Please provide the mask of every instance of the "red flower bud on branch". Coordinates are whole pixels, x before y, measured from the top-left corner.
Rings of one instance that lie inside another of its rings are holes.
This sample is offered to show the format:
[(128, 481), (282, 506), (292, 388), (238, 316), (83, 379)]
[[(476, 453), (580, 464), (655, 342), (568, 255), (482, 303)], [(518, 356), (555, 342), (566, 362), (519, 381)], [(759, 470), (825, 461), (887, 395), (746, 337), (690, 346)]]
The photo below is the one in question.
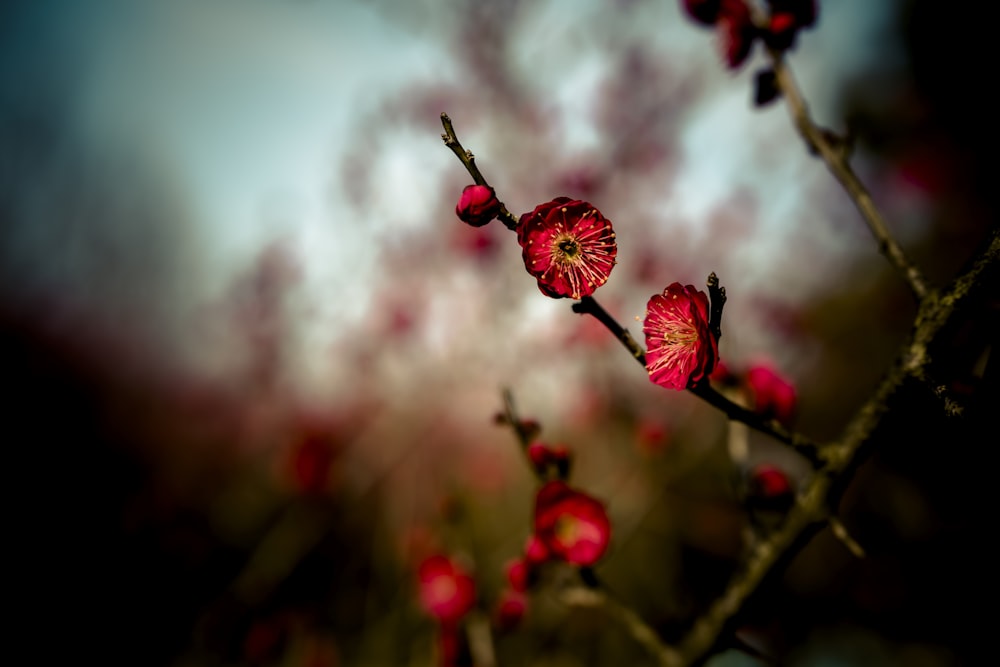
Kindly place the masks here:
[(531, 567), (539, 565), (547, 561), (550, 557), (550, 551), (546, 544), (536, 536), (532, 535), (528, 540), (525, 546), (524, 554), (526, 563)]
[(493, 188), (482, 185), (468, 185), (463, 190), (456, 208), (456, 215), (464, 222), (475, 227), (482, 227), (497, 217), (500, 211), (500, 205)]
[(755, 466), (750, 475), (750, 491), (752, 495), (762, 498), (775, 499), (790, 496), (794, 494), (790, 480), (787, 474), (779, 467), (766, 463)]
[(773, 418), (786, 425), (791, 421), (795, 414), (797, 403), (796, 392), (793, 384), (767, 365), (759, 364), (749, 369), (746, 378), (746, 384), (752, 400), (754, 411), (768, 418)]
[(510, 586), (514, 591), (523, 592), (527, 590), (529, 581), (530, 571), (533, 566), (525, 558), (520, 558), (509, 562), (505, 568), (508, 582)]
[(815, 22), (817, 14), (817, 8), (815, 0), (769, 0), (770, 10), (770, 18), (768, 24), (762, 34), (763, 38), (770, 47), (779, 50), (785, 50), (794, 46), (796, 36), (799, 30), (811, 26)]
[(508, 631), (513, 629), (519, 625), (525, 615), (527, 608), (527, 599), (522, 593), (509, 589), (505, 589), (502, 593), (497, 605), (495, 617), (498, 628), (502, 631)]

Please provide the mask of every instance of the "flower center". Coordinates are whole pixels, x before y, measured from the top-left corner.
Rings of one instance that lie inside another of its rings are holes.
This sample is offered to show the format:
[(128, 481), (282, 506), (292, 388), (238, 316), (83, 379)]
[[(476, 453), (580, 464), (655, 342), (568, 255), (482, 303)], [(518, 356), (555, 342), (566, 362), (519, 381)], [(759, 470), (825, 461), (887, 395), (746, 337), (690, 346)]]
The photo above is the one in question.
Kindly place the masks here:
[(557, 518), (554, 528), (554, 534), (557, 541), (566, 546), (571, 546), (576, 542), (579, 532), (579, 522), (575, 517), (564, 515)]
[(698, 337), (697, 332), (694, 328), (682, 323), (670, 323), (664, 326), (663, 337), (663, 341), (665, 345), (675, 345), (692, 346), (697, 343)]
[(554, 244), (555, 255), (564, 262), (571, 263), (579, 256), (581, 249), (579, 243), (576, 238), (568, 234), (564, 234), (555, 239)]

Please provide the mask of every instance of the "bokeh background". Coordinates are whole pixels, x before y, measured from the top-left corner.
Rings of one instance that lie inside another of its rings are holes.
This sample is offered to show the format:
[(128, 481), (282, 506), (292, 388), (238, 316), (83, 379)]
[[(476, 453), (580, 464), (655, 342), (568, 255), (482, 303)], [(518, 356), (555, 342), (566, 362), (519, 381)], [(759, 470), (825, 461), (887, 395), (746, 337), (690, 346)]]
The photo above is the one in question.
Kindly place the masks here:
[[(476, 573), (482, 611), (489, 613), (504, 585), (503, 564), (518, 554), (528, 534), (534, 481), (510, 433), (492, 421), (509, 386), (523, 415), (541, 421), (543, 438), (574, 450), (573, 484), (606, 501), (614, 524), (612, 550), (597, 570), (604, 580), (670, 640), (722, 589), (741, 553), (744, 520), (723, 417), (693, 397), (655, 388), (605, 331), (538, 292), (512, 235), (496, 223), (479, 231), (459, 223), (452, 209), (469, 175), (440, 141), (440, 113), (445, 110), (500, 196), (516, 214), (561, 194), (589, 200), (616, 224), (620, 263), (597, 296), (636, 335), (647, 299), (673, 280), (699, 285), (715, 270), (729, 294), (720, 353), (732, 369), (766, 362), (794, 381), (800, 398), (796, 426), (817, 439), (833, 438), (886, 369), (915, 312), (909, 294), (881, 257), (855, 210), (820, 162), (809, 156), (780, 104), (754, 109), (752, 83), (763, 53), (734, 73), (722, 68), (714, 35), (687, 20), (674, 0), (157, 1), (7, 1), (0, 10), (0, 297), (8, 517), (5, 599), (17, 621), (8, 650), (45, 665), (69, 658), (128, 665), (429, 665), (435, 660), (435, 627), (414, 602), (413, 567), (428, 552), (454, 553)], [(848, 492), (844, 515), (870, 553), (861, 563), (822, 533), (763, 593), (747, 617), (742, 640), (792, 665), (971, 665), (987, 639), (972, 602), (990, 576), (983, 534), (990, 524), (981, 442), (916, 433), (891, 438)], [(988, 167), (997, 149), (988, 95), (989, 15), (956, 14), (924, 0), (821, 0), (818, 26), (803, 33), (789, 59), (818, 122), (856, 137), (856, 165), (904, 246), (935, 282), (951, 278), (995, 222)], [(498, 664), (579, 665), (645, 664), (642, 652), (598, 612), (562, 609), (540, 592), (520, 632), (496, 637)], [(802, 479), (804, 464), (762, 436), (752, 435), (748, 465), (769, 460)], [(760, 664), (734, 651), (716, 664)], [(977, 358), (968, 361), (967, 387), (976, 380)]]

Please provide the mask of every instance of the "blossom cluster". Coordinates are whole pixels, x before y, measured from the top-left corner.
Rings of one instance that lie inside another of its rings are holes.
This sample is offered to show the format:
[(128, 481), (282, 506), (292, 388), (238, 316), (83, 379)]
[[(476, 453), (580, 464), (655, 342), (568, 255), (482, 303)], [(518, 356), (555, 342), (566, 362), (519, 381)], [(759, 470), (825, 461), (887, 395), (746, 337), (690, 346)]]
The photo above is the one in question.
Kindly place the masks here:
[[(548, 297), (581, 299), (590, 296), (607, 281), (616, 262), (617, 246), (612, 224), (593, 204), (567, 197), (557, 197), (520, 216), (515, 229), (525, 268), (536, 279), (539, 290)], [(648, 350), (646, 354), (647, 368), (651, 381), (665, 387), (680, 390), (695, 387), (711, 373), (718, 359), (717, 336), (711, 331), (708, 296), (690, 285), (683, 286), (675, 282), (649, 300), (644, 328)], [(462, 193), (455, 211), (461, 220), (478, 228), (498, 216), (500, 205), (492, 188), (481, 185), (468, 185)]]
[(572, 487), (565, 481), (569, 474), (570, 462), (569, 450), (563, 445), (550, 446), (537, 440), (528, 446), (526, 452), (539, 478), (544, 479), (554, 474), (555, 478), (544, 482), (535, 495), (533, 530), (525, 545), (522, 555), (508, 563), (506, 568), (507, 586), (501, 595), (497, 611), (498, 625), (505, 629), (515, 626), (527, 610), (527, 593), (537, 580), (539, 572), (543, 565), (550, 562), (562, 562), (579, 567), (589, 567), (598, 562), (606, 552), (610, 543), (611, 522), (604, 504), (588, 494)]
[(767, 0), (769, 12), (763, 25), (756, 24), (750, 7), (745, 0), (682, 0), (682, 5), (687, 14), (698, 23), (716, 29), (721, 53), (728, 67), (736, 69), (750, 56), (755, 41), (759, 38), (770, 48), (781, 51), (791, 48), (794, 44), (798, 31), (811, 26), (815, 23), (818, 11), (815, 0)]
[[(512, 216), (468, 160), (450, 127), (450, 119), (443, 115), (446, 130), (445, 141), (462, 159), (478, 183), (464, 187), (455, 209), (457, 218), (477, 229), (497, 219), (515, 233), (525, 270), (535, 279), (538, 290), (548, 297), (580, 300), (573, 310), (593, 314), (615, 334), (645, 366), (651, 382), (666, 389), (711, 392), (710, 381), (738, 387), (745, 394), (741, 403), (764, 417), (788, 423), (795, 413), (795, 387), (769, 365), (757, 365), (733, 374), (720, 360), (721, 313), (726, 294), (713, 273), (708, 280), (709, 295), (692, 285), (673, 282), (648, 299), (643, 324), (645, 351), (595, 303), (592, 295), (608, 281), (618, 258), (617, 238), (611, 221), (592, 203), (564, 195), (551, 199), (518, 216)], [(535, 495), (531, 532), (521, 553), (505, 565), (505, 584), (496, 600), (494, 623), (501, 631), (515, 627), (529, 610), (529, 595), (547, 564), (562, 563), (587, 571), (604, 557), (610, 545), (612, 523), (603, 502), (568, 483), (572, 460), (569, 448), (536, 440), (538, 423), (519, 421), (509, 413), (497, 418), (513, 427), (540, 485)], [(777, 51), (792, 47), (797, 32), (816, 20), (815, 0), (768, 0), (768, 20), (763, 24), (745, 0), (682, 0), (683, 7), (696, 22), (716, 28), (726, 64), (733, 69), (745, 62), (756, 40)], [(425, 561), (419, 570), (420, 598), (424, 610), (438, 621), (442, 630), (441, 656), (445, 665), (454, 665), (463, 648), (454, 630), (477, 603), (475, 586), (470, 575), (447, 556), (439, 554)], [(788, 508), (794, 493), (790, 478), (777, 467), (762, 467), (749, 473), (746, 491), (748, 509), (755, 500), (757, 509)]]

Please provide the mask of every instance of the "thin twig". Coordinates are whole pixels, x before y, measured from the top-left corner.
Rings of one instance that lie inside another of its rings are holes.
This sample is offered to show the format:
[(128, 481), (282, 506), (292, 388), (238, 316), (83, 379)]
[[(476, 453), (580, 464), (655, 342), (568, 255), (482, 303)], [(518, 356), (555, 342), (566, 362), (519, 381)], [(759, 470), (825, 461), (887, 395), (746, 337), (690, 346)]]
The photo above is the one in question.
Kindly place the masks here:
[(922, 300), (927, 295), (929, 288), (923, 274), (907, 257), (901, 247), (892, 236), (882, 215), (876, 206), (870, 194), (855, 174), (849, 163), (846, 142), (836, 139), (833, 134), (820, 128), (811, 120), (807, 106), (790, 71), (780, 51), (769, 48), (777, 83), (788, 105), (795, 126), (812, 151), (819, 155), (833, 174), (842, 185), (868, 225), (878, 244), (880, 251), (901, 274), (918, 300)]
[(631, 334), (614, 319), (592, 296), (587, 296), (572, 305), (573, 312), (580, 314), (588, 314), (593, 316), (613, 334), (625, 347), (636, 360), (645, 368), (646, 364), (644, 351), (641, 345), (633, 338)]
[(573, 586), (562, 591), (561, 600), (570, 606), (601, 609), (618, 622), (635, 642), (645, 648), (661, 667), (677, 667), (680, 663), (681, 656), (676, 650), (664, 644), (655, 631), (634, 611), (613, 598), (604, 591), (584, 586)]
[[(459, 141), (450, 118), (446, 113), (441, 113), (442, 124), (445, 131), (441, 136), (446, 146), (456, 155), (466, 168), (476, 184), (491, 187), (475, 163), (475, 158), (471, 151), (466, 150)], [(501, 200), (499, 204), (500, 212), (497, 217), (509, 230), (515, 230), (518, 223), (518, 218), (512, 215)]]
[(465, 628), (470, 651), (473, 657), (474, 664), (478, 667), (496, 667), (497, 663), (491, 627), (489, 619), (482, 611), (473, 611), (468, 616)]
[(729, 419), (741, 422), (758, 431), (766, 434), (787, 445), (803, 456), (816, 468), (820, 468), (824, 463), (823, 450), (821, 445), (802, 434), (788, 429), (775, 419), (767, 419), (756, 413), (732, 401), (710, 386), (706, 381), (688, 389), (689, 391), (725, 413)]
[(837, 516), (831, 516), (828, 521), (833, 535), (857, 558), (862, 559), (866, 557), (865, 549), (852, 537), (846, 527)]

